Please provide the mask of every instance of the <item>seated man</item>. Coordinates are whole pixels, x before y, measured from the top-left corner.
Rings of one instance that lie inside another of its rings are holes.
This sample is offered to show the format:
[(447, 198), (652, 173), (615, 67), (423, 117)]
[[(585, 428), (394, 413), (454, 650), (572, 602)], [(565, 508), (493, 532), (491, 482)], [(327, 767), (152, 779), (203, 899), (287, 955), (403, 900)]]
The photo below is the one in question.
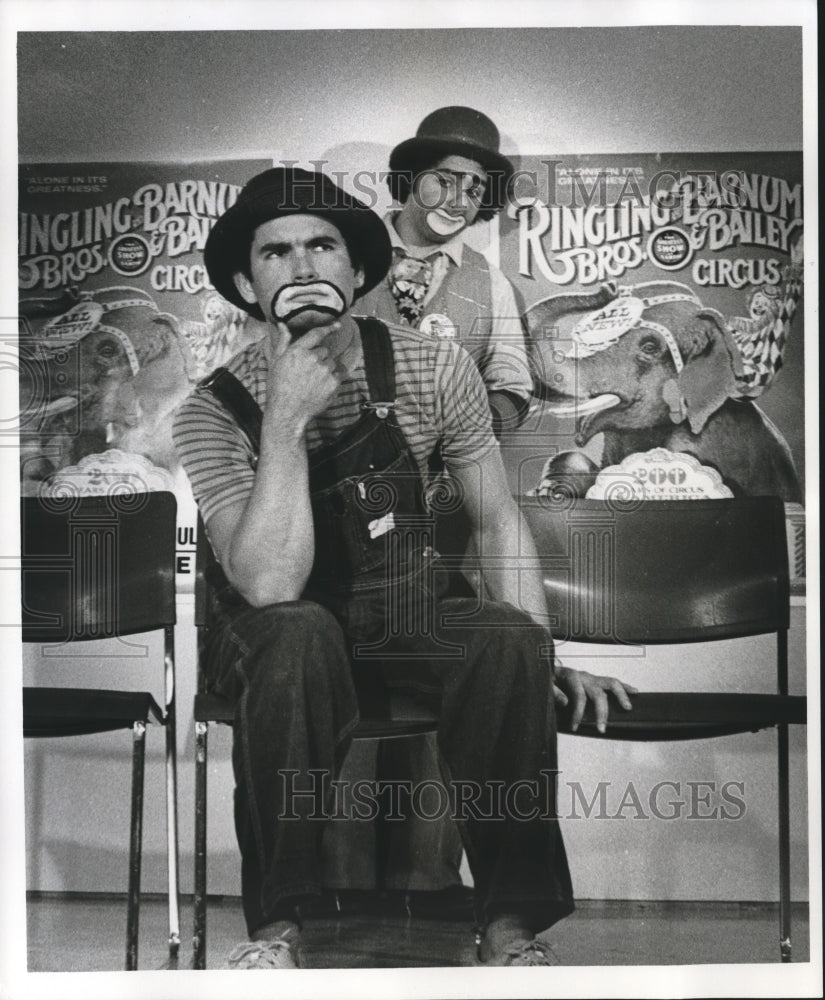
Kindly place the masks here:
[[(205, 261), (211, 282), (229, 301), (268, 323), (270, 335), (232, 359), (228, 367), (263, 410), (259, 446), (255, 447), (220, 401), (204, 386), (182, 405), (175, 422), (175, 440), (227, 582), (207, 666), (212, 687), (234, 700), (235, 823), (242, 856), (242, 896), (249, 937), (230, 958), (232, 967), (293, 968), (298, 964), (301, 901), (321, 890), (320, 841), (326, 815), (310, 779), (337, 775), (359, 717), (356, 683), (384, 683), (412, 689), (439, 709), (438, 746), (450, 787), (472, 791), (474, 800), (459, 818), (474, 881), (478, 920), (484, 931), (479, 957), (493, 964), (548, 964), (547, 949), (534, 935), (572, 911), (571, 880), (552, 801), (532, 809), (530, 794), (509, 810), (496, 805), (510, 790), (543, 788), (556, 766), (554, 696), (570, 707), (575, 725), (592, 698), (600, 726), (606, 725), (608, 690), (628, 709), (628, 696), (620, 682), (553, 666), (541, 578), (507, 563), (520, 539), (521, 554), (531, 555), (517, 507), (510, 495), (492, 429), (484, 388), (473, 362), (456, 344), (350, 315), (354, 300), (382, 280), (390, 261), (390, 243), (380, 218), (319, 174), (276, 167), (253, 178), (214, 227), (205, 246)], [(440, 594), (437, 554), (428, 543), (426, 491), (429, 458), (437, 447), (462, 492), (492, 601)]]

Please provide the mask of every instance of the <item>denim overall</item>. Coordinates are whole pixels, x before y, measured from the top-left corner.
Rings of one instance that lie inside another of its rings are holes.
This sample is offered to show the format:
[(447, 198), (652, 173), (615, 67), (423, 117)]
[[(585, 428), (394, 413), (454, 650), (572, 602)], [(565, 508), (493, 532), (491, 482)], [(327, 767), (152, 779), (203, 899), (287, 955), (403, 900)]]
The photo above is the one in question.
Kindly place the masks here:
[(290, 916), (302, 897), (321, 892), (321, 837), (332, 808), (329, 782), (338, 775), (359, 715), (357, 688), (384, 683), (411, 691), (439, 712), (438, 745), (444, 782), (460, 781), (476, 797), (456, 817), (473, 875), (479, 922), (515, 906), (530, 914), (538, 931), (573, 910), (571, 880), (553, 805), (502, 816), (487, 821), (502, 787), (518, 786), (556, 771), (555, 730), (547, 633), (512, 605), (448, 595), (432, 546), (432, 518), (425, 501), (423, 480), (394, 415), (395, 383), (391, 340), (382, 323), (359, 319), (370, 398), (359, 419), (333, 442), (309, 455), (310, 490), (315, 530), (315, 561), (302, 599), (253, 609), (228, 587), (222, 589), (206, 668), (213, 688), (236, 701), (233, 751), (236, 829), (241, 850), (244, 912), (250, 934), (268, 922)]
[(315, 540), (315, 558), (304, 596), (330, 608), (352, 639), (363, 639), (384, 628), (389, 612), (414, 592), (445, 582), (443, 573), (434, 574), (435, 554), (432, 548), (434, 519), (426, 503), (424, 482), (395, 415), (396, 385), (392, 343), (386, 328), (376, 320), (359, 319), (370, 402), (363, 404), (361, 417), (333, 442), (309, 454), (309, 481)]

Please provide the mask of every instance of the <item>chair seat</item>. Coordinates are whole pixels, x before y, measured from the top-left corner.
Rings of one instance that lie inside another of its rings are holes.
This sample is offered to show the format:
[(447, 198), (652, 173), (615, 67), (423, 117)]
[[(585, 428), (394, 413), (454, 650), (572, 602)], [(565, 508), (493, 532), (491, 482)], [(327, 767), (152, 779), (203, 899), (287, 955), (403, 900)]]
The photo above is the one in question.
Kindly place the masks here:
[(434, 715), (431, 719), (413, 718), (402, 717), (389, 719), (382, 719), (362, 718), (352, 734), (353, 739), (383, 739), (419, 735), (433, 732), (437, 729), (438, 721)]
[[(608, 728), (605, 734), (597, 732), (592, 704), (588, 705), (576, 735), (613, 739), (659, 741), (675, 741), (716, 737), (764, 729), (780, 724), (806, 724), (806, 697), (759, 694), (656, 692), (641, 692), (632, 696), (633, 709), (628, 712), (621, 708), (612, 695)], [(390, 715), (379, 717), (363, 717), (353, 735), (355, 739), (382, 738), (431, 732), (437, 727), (437, 716), (393, 696)], [(195, 700), (195, 721), (232, 724), (235, 713), (229, 700), (214, 694), (198, 694)], [(559, 733), (570, 733), (569, 713), (560, 710), (558, 720)]]
[(163, 714), (152, 695), (146, 692), (122, 691), (102, 689), (27, 687), (23, 691), (24, 737), (54, 737), (90, 734), (131, 728), (136, 721), (147, 723), (152, 715), (157, 722), (163, 722)]
[[(596, 730), (594, 714), (590, 702), (576, 734), (611, 739), (662, 741), (701, 739), (759, 730), (782, 724), (806, 724), (806, 697), (759, 694), (655, 692), (641, 692), (630, 697), (634, 708), (628, 712), (620, 707), (610, 694), (610, 711), (607, 730), (603, 735)], [(569, 712), (559, 712), (559, 732), (570, 733)]]
[(211, 722), (232, 724), (234, 719), (234, 708), (229, 700), (219, 695), (212, 693), (200, 693), (195, 696), (194, 711), (194, 722)]
[[(437, 715), (412, 700), (405, 697), (403, 693), (393, 692), (389, 697), (382, 712), (362, 717), (353, 735), (354, 739), (387, 738), (395, 736), (410, 736), (434, 731), (437, 727)], [(195, 697), (194, 718), (195, 722), (210, 722), (232, 724), (234, 719), (234, 710), (230, 700), (213, 693), (200, 693)]]

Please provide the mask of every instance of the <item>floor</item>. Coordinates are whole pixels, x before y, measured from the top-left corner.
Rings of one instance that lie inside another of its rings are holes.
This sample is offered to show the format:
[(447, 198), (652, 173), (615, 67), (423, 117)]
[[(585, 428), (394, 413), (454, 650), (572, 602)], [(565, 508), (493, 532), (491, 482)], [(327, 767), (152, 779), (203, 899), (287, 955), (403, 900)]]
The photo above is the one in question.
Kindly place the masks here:
[[(777, 909), (770, 904), (579, 901), (577, 912), (546, 934), (563, 966), (760, 963), (778, 961)], [(408, 917), (399, 906), (369, 904), (358, 907), (340, 919), (326, 912), (307, 920), (303, 940), (303, 966), (311, 968), (379, 968), (429, 966), (455, 966), (472, 964), (474, 951), (472, 923), (458, 918), (450, 921)], [(28, 903), (28, 971), (94, 971), (123, 969), (125, 922), (125, 903), (117, 897), (33, 895)], [(207, 968), (225, 968), (227, 955), (245, 935), (239, 898), (209, 899)], [(167, 966), (165, 902), (159, 898), (148, 898), (141, 904), (140, 969), (161, 969)], [(809, 957), (808, 905), (793, 905), (793, 961), (806, 962)], [(182, 938), (179, 969), (191, 968), (192, 901), (184, 901), (181, 916)]]

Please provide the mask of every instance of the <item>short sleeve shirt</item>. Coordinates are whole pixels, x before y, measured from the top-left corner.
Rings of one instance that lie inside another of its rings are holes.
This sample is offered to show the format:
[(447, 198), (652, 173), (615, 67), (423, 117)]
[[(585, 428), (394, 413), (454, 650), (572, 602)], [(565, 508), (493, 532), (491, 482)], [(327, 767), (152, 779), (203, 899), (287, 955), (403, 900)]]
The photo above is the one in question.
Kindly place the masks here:
[[(447, 470), (480, 462), (497, 449), (484, 385), (472, 359), (458, 343), (448, 340), (439, 341), (411, 329), (387, 324), (388, 335), (392, 337), (396, 379), (396, 418), (423, 478), (428, 479), (430, 458), (437, 448)], [(176, 414), (173, 429), (174, 443), (204, 519), (250, 496), (255, 477), (250, 446), (232, 417), (208, 391), (196, 391), (183, 402)], [(370, 401), (362, 351), (325, 410), (313, 418), (307, 426), (306, 441), (309, 453), (332, 442), (361, 416), (363, 403)], [(256, 343), (234, 357), (225, 365), (245, 386), (260, 406), (265, 407), (268, 367), (262, 344)]]

